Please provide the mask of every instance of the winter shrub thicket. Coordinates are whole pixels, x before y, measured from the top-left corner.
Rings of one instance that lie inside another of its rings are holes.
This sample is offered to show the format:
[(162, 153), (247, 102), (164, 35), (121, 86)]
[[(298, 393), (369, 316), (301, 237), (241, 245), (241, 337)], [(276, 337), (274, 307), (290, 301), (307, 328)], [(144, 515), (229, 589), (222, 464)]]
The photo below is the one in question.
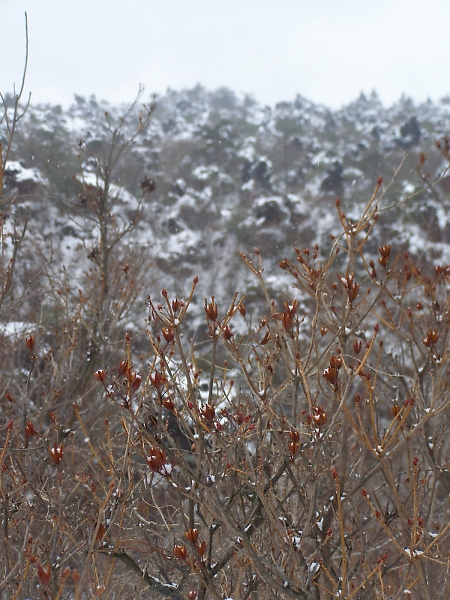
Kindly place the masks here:
[[(0, 322), (0, 476), (2, 539), (0, 547), (0, 598), (173, 598), (177, 599), (336, 598), (445, 598), (449, 597), (450, 507), (449, 434), (449, 266), (418, 266), (407, 253), (397, 253), (395, 240), (379, 238), (378, 219), (402, 208), (383, 202), (387, 187), (380, 178), (358, 219), (349, 220), (336, 201), (340, 230), (331, 232), (330, 248), (294, 248), (288, 257), (280, 256), (279, 271), (292, 282), (288, 292), (274, 289), (273, 273), (264, 271), (264, 249), (240, 256), (254, 280), (251, 302), (242, 289), (230, 302), (214, 296), (204, 299), (198, 335), (191, 336), (198, 278), (185, 282), (185, 295), (177, 298), (163, 282), (155, 292), (148, 256), (132, 242), (140, 212), (139, 204), (128, 222), (115, 216), (118, 194), (111, 182), (111, 172), (135, 139), (122, 136), (123, 119), (109, 124), (109, 144), (99, 150), (79, 147), (96, 179), (78, 176), (78, 209), (89, 224), (89, 239), (75, 249), (76, 276), (28, 233), (28, 216), (15, 210), (21, 195), (8, 196), (0, 182), (1, 205)], [(20, 117), (19, 94), (11, 105), (4, 104), (2, 174)], [(136, 136), (149, 124), (153, 106), (143, 110)], [(142, 196), (153, 191), (155, 182), (142, 176)], [(437, 144), (447, 160), (449, 145), (445, 139)], [(427, 157), (417, 157), (419, 177)], [(425, 188), (435, 185), (423, 176)]]

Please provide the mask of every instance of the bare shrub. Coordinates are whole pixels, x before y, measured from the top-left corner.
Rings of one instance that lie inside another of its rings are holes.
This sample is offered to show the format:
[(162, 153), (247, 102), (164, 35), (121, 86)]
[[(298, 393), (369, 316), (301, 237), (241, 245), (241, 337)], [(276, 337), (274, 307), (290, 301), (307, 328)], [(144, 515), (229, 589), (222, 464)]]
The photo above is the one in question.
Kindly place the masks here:
[[(379, 245), (378, 257), (366, 256), (366, 244), (376, 233), (382, 190), (381, 178), (359, 221), (350, 222), (336, 203), (343, 231), (326, 257), (316, 248), (296, 249), (292, 259), (284, 259), (279, 266), (294, 277), (292, 295), (280, 306), (268, 293), (260, 251), (242, 257), (266, 295), (267, 309), (246, 305), (244, 296), (237, 293), (229, 307), (213, 297), (204, 301), (208, 340), (197, 345), (184, 334), (197, 279), (185, 299), (174, 298), (163, 288), (161, 298), (148, 298), (147, 350), (136, 355), (130, 335), (123, 340), (122, 355), (98, 369), (77, 398), (70, 360), (81, 341), (76, 332), (83, 310), (62, 302), (56, 310), (60, 316), (51, 354), (34, 334), (22, 339), (22, 347), (9, 348), (2, 381), (8, 376), (8, 390), (2, 400), (2, 439), (3, 581), (0, 585), (4, 597), (80, 598), (84, 597), (257, 598), (444, 598), (448, 594), (449, 508), (450, 477), (447, 462), (448, 377), (449, 267), (418, 268), (407, 254), (396, 255), (392, 240)], [(62, 403), (50, 408), (57, 389)]]

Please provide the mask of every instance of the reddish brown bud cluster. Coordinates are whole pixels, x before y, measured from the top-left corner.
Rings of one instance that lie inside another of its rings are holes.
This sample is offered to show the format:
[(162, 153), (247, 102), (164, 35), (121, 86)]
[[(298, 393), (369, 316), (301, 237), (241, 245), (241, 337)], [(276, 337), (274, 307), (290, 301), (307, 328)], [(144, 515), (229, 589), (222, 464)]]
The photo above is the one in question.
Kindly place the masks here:
[(201, 559), (203, 560), (203, 558), (206, 552), (206, 542), (207, 541), (203, 540), (201, 542), (196, 545), (198, 554)]
[(223, 337), (226, 341), (230, 341), (233, 337), (234, 334), (233, 333), (231, 329), (227, 324), (223, 331)]
[(152, 375), (150, 375), (150, 380), (153, 386), (157, 389), (158, 393), (161, 393), (161, 391), (163, 387), (167, 382), (167, 380), (165, 376), (161, 373), (157, 371)]
[(64, 453), (63, 446), (62, 444), (58, 445), (55, 442), (54, 446), (49, 448), (49, 450), (51, 457), (53, 461), (56, 465), (59, 465), (63, 457)]
[(106, 370), (100, 369), (101, 370), (97, 370), (94, 374), (94, 376), (98, 382), (102, 383), (102, 385), (105, 385), (107, 373)]
[(298, 300), (293, 300), (291, 304), (284, 302), (285, 309), (283, 313), (275, 313), (274, 317), (278, 319), (282, 322), (283, 327), (286, 332), (291, 332), (293, 326), (298, 305)]
[(29, 443), (29, 438), (32, 436), (37, 436), (38, 434), (34, 427), (33, 423), (31, 422), (32, 421), (28, 422), (25, 428), (25, 447), (28, 447)]
[(338, 390), (338, 373), (337, 369), (334, 369), (330, 367), (327, 367), (323, 372), (323, 376), (327, 382), (334, 390)]
[(146, 461), (150, 469), (155, 472), (158, 473), (164, 477), (171, 477), (173, 469), (173, 465), (169, 462), (164, 452), (158, 448), (151, 447), (148, 455)]
[(218, 315), (218, 308), (215, 302), (215, 297), (211, 295), (211, 301), (208, 305), (205, 297), (204, 305), (204, 309), (208, 319), (214, 323), (217, 321)]
[(392, 245), (388, 244), (387, 245), (379, 246), (379, 250), (380, 256), (378, 260), (380, 264), (383, 268), (386, 268), (388, 264), (391, 250), (391, 246)]
[(342, 281), (347, 292), (351, 306), (356, 299), (358, 295), (361, 286), (355, 282), (353, 274), (347, 274), (346, 278), (342, 278)]
[[(342, 358), (334, 356), (331, 356), (329, 360), (330, 367), (335, 368), (338, 370), (342, 367)], [(338, 352), (340, 353), (340, 351), (338, 348)]]
[(373, 260), (370, 260), (369, 263), (370, 268), (371, 266), (370, 276), (375, 279), (377, 278), (377, 272), (375, 266), (375, 264)]
[(341, 369), (342, 365), (342, 359), (335, 356), (331, 356), (329, 362), (330, 366), (323, 371), (323, 376), (329, 385), (337, 392), (339, 386), (338, 381), (339, 370)]
[(162, 399), (161, 401), (164, 407), (172, 412), (176, 411), (175, 410), (175, 405), (172, 399), (168, 398), (169, 399)]
[[(250, 414), (245, 414), (238, 410), (234, 415), (232, 415), (233, 420), (240, 426), (244, 423), (249, 423), (252, 419), (252, 415)], [(223, 416), (227, 416), (229, 415), (225, 412), (225, 414), (222, 410), (221, 412)]]
[(131, 380), (129, 377), (129, 379), (131, 386), (131, 391), (136, 392), (140, 387), (142, 380), (141, 376), (135, 371), (131, 374)]
[(118, 368), (119, 376), (123, 376), (125, 373), (131, 369), (131, 366), (128, 360), (124, 360), (122, 361), (121, 361)]
[(174, 339), (174, 333), (172, 328), (170, 327), (165, 327), (162, 329), (162, 333), (164, 338), (167, 343), (171, 343)]
[(188, 557), (188, 553), (186, 547), (183, 545), (174, 545), (173, 550), (174, 555), (180, 560), (185, 561), (186, 561)]
[(288, 432), (291, 439), (291, 440), (288, 444), (288, 448), (291, 458), (293, 458), (297, 453), (299, 449), (300, 445), (300, 435), (298, 430), (292, 430)]
[(29, 436), (37, 436), (38, 434), (32, 422), (28, 422), (26, 427), (26, 431)]
[(439, 339), (440, 335), (436, 330), (429, 330), (426, 336), (423, 340), (424, 345), (428, 347), (431, 347), (435, 345)]
[[(125, 376), (129, 383), (132, 391), (134, 392), (138, 390), (141, 384), (142, 379), (140, 375), (137, 374), (137, 371), (133, 371), (133, 365), (127, 360), (123, 360), (119, 365), (118, 371), (120, 376)], [(99, 370), (95, 375), (98, 379), (97, 374), (101, 372)], [(106, 372), (103, 372), (105, 375), (106, 377)], [(102, 382), (104, 385), (104, 380)]]
[(188, 541), (194, 544), (196, 544), (198, 540), (198, 529), (194, 528), (191, 528), (185, 532), (185, 536)]
[(393, 416), (397, 418), (399, 421), (401, 418), (401, 416), (399, 416), (400, 410), (399, 406), (396, 404), (395, 403), (392, 407), (391, 411)]
[(106, 533), (106, 529), (103, 523), (100, 523), (98, 526), (98, 530), (96, 525), (95, 528), (97, 531), (95, 541), (97, 544), (101, 542), (101, 541), (104, 537)]
[(450, 273), (450, 267), (440, 265), (436, 265), (435, 268), (435, 272), (437, 277), (441, 276), (445, 277), (443, 278), (449, 277)]
[[(295, 247), (294, 249), (297, 255), (297, 259), (300, 264), (306, 264), (306, 262), (302, 255), (302, 252), (299, 248)], [(309, 254), (309, 249), (306, 248), (302, 251), (306, 254), (305, 255)]]
[(185, 532), (185, 536), (187, 540), (195, 546), (198, 554), (202, 560), (206, 552), (206, 543), (204, 540), (200, 542), (198, 540), (198, 530), (195, 528), (191, 528)]
[(260, 343), (263, 347), (265, 345), (269, 342), (271, 335), (269, 330), (267, 330), (264, 336), (260, 342)]
[(201, 417), (207, 425), (208, 427), (212, 427), (213, 425), (214, 420), (215, 416), (215, 410), (213, 406), (207, 403), (207, 404), (201, 406), (199, 410)]
[(43, 585), (47, 587), (50, 583), (51, 579), (51, 566), (50, 562), (47, 562), (44, 567), (41, 563), (37, 563), (37, 571), (39, 579)]
[(31, 352), (33, 352), (35, 344), (35, 337), (32, 335), (28, 336), (25, 341), (27, 349)]
[(323, 408), (322, 406), (314, 406), (313, 409), (312, 419), (315, 424), (319, 427), (321, 427), (325, 424), (326, 418), (326, 413)]
[(362, 346), (362, 341), (358, 339), (359, 340), (354, 340), (353, 344), (353, 348), (356, 355), (357, 355), (361, 352)]
[(279, 262), (279, 267), (284, 270), (289, 271), (290, 269), (290, 264), (289, 262), (286, 258)]
[(177, 313), (179, 309), (183, 307), (184, 305), (183, 301), (176, 299), (174, 300), (173, 300), (171, 304), (173, 313)]

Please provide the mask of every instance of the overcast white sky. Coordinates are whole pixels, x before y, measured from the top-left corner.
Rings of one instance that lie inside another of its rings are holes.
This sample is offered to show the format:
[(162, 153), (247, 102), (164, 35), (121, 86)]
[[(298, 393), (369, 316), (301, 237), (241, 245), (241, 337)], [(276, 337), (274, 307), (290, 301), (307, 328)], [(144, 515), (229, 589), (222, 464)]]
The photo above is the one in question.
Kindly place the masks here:
[(226, 0), (24, 0), (0, 0), (0, 34), (2, 54), (0, 61), (0, 91), (11, 91), (14, 82), (19, 83), (24, 55), (24, 10), (28, 12), (30, 36), (30, 55), (27, 89), (32, 91), (34, 102), (43, 101), (70, 103), (74, 93), (97, 96), (115, 102), (132, 100), (142, 82), (148, 92), (163, 93), (168, 87), (180, 89), (200, 83), (209, 89), (227, 86), (238, 92), (250, 93), (259, 101), (271, 105), (282, 100), (292, 100), (298, 92), (311, 100), (336, 108), (357, 98), (360, 93), (376, 89), (383, 101), (389, 105), (405, 93), (417, 100), (438, 99), (450, 93), (450, 0)]

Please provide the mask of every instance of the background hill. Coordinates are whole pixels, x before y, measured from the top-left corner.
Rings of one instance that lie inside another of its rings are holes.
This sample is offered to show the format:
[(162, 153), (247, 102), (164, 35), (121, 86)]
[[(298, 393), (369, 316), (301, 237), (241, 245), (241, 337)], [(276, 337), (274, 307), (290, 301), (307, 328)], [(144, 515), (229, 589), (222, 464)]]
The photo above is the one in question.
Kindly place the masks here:
[[(148, 178), (156, 183), (156, 190), (143, 201), (141, 219), (131, 244), (145, 247), (152, 258), (152, 279), (171, 274), (175, 290), (194, 275), (200, 274), (200, 284), (206, 295), (219, 285), (229, 294), (248, 276), (237, 256), (258, 246), (272, 267), (296, 246), (321, 245), (326, 251), (330, 246), (329, 233), (337, 231), (338, 215), (333, 202), (339, 196), (345, 215), (355, 219), (370, 198), (379, 175), (383, 177), (385, 192), (379, 208), (413, 197), (390, 213), (386, 220), (381, 213), (377, 239), (413, 254), (421, 261), (449, 262), (450, 231), (447, 162), (434, 143), (450, 132), (450, 98), (418, 105), (405, 97), (391, 107), (383, 107), (376, 94), (364, 96), (336, 112), (297, 96), (293, 102), (281, 102), (273, 109), (259, 105), (251, 97), (238, 97), (226, 88), (210, 92), (199, 86), (191, 90), (171, 91), (159, 99), (147, 129), (137, 136), (120, 155), (108, 183), (114, 185), (116, 219), (131, 220), (142, 198), (141, 180)], [(46, 252), (52, 239), (54, 257), (80, 269), (80, 253), (74, 259), (73, 250), (89, 243), (90, 231), (84, 219), (79, 181), (104, 185), (97, 161), (106, 157), (111, 141), (110, 127), (116, 126), (126, 113), (117, 143), (135, 135), (141, 106), (123, 107), (77, 96), (69, 109), (48, 105), (31, 106), (20, 126), (5, 174), (5, 193), (19, 193), (12, 212), (16, 220), (25, 208), (33, 218), (28, 225)], [(428, 156), (420, 176), (417, 170), (421, 152)], [(440, 184), (417, 195), (430, 182), (441, 178)], [(388, 184), (402, 161), (404, 166), (388, 188)]]

